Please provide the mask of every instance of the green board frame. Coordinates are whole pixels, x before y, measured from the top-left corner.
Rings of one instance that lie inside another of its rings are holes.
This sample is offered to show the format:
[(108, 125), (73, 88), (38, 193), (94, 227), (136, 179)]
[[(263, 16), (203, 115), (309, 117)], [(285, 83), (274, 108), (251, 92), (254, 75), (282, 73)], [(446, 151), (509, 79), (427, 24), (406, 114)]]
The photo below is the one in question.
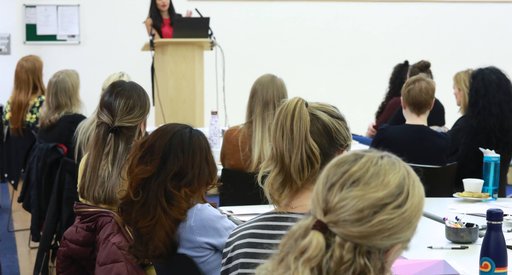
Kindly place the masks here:
[[(31, 44), (35, 43), (40, 44), (80, 44), (80, 34), (77, 36), (69, 36), (73, 39), (60, 39), (55, 35), (37, 35), (37, 24), (31, 23), (25, 23), (25, 39), (24, 44)], [(24, 15), (25, 20), (25, 13), (27, 8), (37, 8), (37, 6), (55, 6), (59, 7), (64, 6), (74, 6), (79, 8), (80, 5), (76, 4), (57, 4), (53, 5), (49, 4), (25, 4), (23, 9)]]

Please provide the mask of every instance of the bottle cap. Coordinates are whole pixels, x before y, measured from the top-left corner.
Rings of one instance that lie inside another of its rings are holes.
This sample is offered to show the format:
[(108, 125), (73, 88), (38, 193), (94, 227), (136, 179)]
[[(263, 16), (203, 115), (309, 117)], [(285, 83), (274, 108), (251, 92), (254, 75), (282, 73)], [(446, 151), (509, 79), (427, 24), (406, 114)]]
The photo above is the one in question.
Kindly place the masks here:
[(489, 221), (495, 221), (499, 222), (503, 221), (503, 216), (504, 214), (502, 210), (500, 209), (494, 208), (490, 208), (492, 209), (488, 209), (486, 215), (486, 219)]

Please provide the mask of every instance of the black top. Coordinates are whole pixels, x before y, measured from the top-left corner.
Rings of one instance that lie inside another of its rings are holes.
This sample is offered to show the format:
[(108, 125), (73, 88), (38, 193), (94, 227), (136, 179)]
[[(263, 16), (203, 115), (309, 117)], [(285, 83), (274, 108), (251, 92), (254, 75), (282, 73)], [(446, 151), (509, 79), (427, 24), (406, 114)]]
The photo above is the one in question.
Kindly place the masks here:
[[(462, 178), (482, 178), (483, 170), (483, 155), (479, 148), (494, 149), (498, 147), (493, 138), (486, 141), (479, 141), (473, 136), (466, 134), (471, 126), (470, 120), (465, 116), (461, 116), (455, 123), (452, 128), (448, 133), (451, 138), (450, 158), (458, 162), (457, 176), (455, 186), (459, 192), (463, 190)], [(512, 156), (512, 152), (503, 152), (497, 151), (496, 153), (500, 154), (500, 185), (498, 193), (499, 197), (506, 197), (507, 174)]]
[[(436, 98), (435, 97), (434, 105), (432, 109), (429, 114), (427, 122), (428, 126), (444, 126), (445, 124), (445, 112), (444, 107), (440, 101)], [(389, 125), (401, 125), (405, 124), (405, 118), (403, 115), (402, 110), (400, 107), (395, 113), (388, 122)]]
[(74, 142), (73, 137), (76, 129), (79, 123), (86, 118), (86, 117), (81, 114), (71, 114), (62, 116), (59, 120), (49, 127), (41, 128), (38, 133), (37, 137), (41, 142), (50, 143), (60, 143), (65, 145), (68, 149), (67, 156), (73, 156), (74, 148)]
[(435, 131), (424, 125), (419, 125), (403, 124), (405, 125), (385, 126), (380, 129), (373, 140), (371, 147), (390, 152), (398, 156), (408, 163), (428, 165), (437, 165), (441, 166), (446, 165), (448, 161), (447, 157), (450, 144), (449, 136), (445, 133), (440, 133)]

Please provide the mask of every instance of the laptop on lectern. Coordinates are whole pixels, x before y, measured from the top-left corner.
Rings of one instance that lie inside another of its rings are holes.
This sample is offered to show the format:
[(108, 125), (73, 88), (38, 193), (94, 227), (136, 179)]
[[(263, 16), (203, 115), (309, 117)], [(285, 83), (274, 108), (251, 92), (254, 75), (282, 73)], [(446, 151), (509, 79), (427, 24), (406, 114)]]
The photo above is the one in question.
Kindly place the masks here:
[(180, 18), (176, 18), (173, 23), (173, 27), (174, 31), (173, 34), (173, 38), (209, 38), (209, 25), (210, 17), (182, 17)]

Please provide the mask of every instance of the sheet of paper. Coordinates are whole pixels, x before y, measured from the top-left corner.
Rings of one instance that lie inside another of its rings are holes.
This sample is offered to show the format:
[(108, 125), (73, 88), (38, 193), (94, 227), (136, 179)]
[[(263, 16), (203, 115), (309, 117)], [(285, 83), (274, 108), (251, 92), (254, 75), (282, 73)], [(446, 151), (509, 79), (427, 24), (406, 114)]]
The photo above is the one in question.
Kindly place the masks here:
[(57, 34), (57, 29), (58, 24), (57, 17), (57, 6), (53, 5), (41, 5), (36, 7), (37, 13), (37, 35), (53, 35)]
[(78, 6), (59, 6), (58, 9), (58, 35), (79, 35), (79, 10)]
[(451, 265), (444, 260), (427, 260), (405, 259), (397, 259), (394, 263), (392, 267), (392, 274), (405, 274), (409, 275), (414, 274), (460, 274)]
[(36, 24), (37, 22), (37, 12), (36, 7), (27, 7), (25, 10), (25, 23), (28, 24)]
[(460, 203), (452, 204), (448, 206), (449, 211), (457, 213), (476, 214), (480, 214), (485, 215), (488, 208), (499, 208), (503, 210), (504, 214), (512, 214), (512, 204), (508, 202), (500, 201), (499, 199), (496, 201), (482, 202), (466, 203), (462, 204)]

